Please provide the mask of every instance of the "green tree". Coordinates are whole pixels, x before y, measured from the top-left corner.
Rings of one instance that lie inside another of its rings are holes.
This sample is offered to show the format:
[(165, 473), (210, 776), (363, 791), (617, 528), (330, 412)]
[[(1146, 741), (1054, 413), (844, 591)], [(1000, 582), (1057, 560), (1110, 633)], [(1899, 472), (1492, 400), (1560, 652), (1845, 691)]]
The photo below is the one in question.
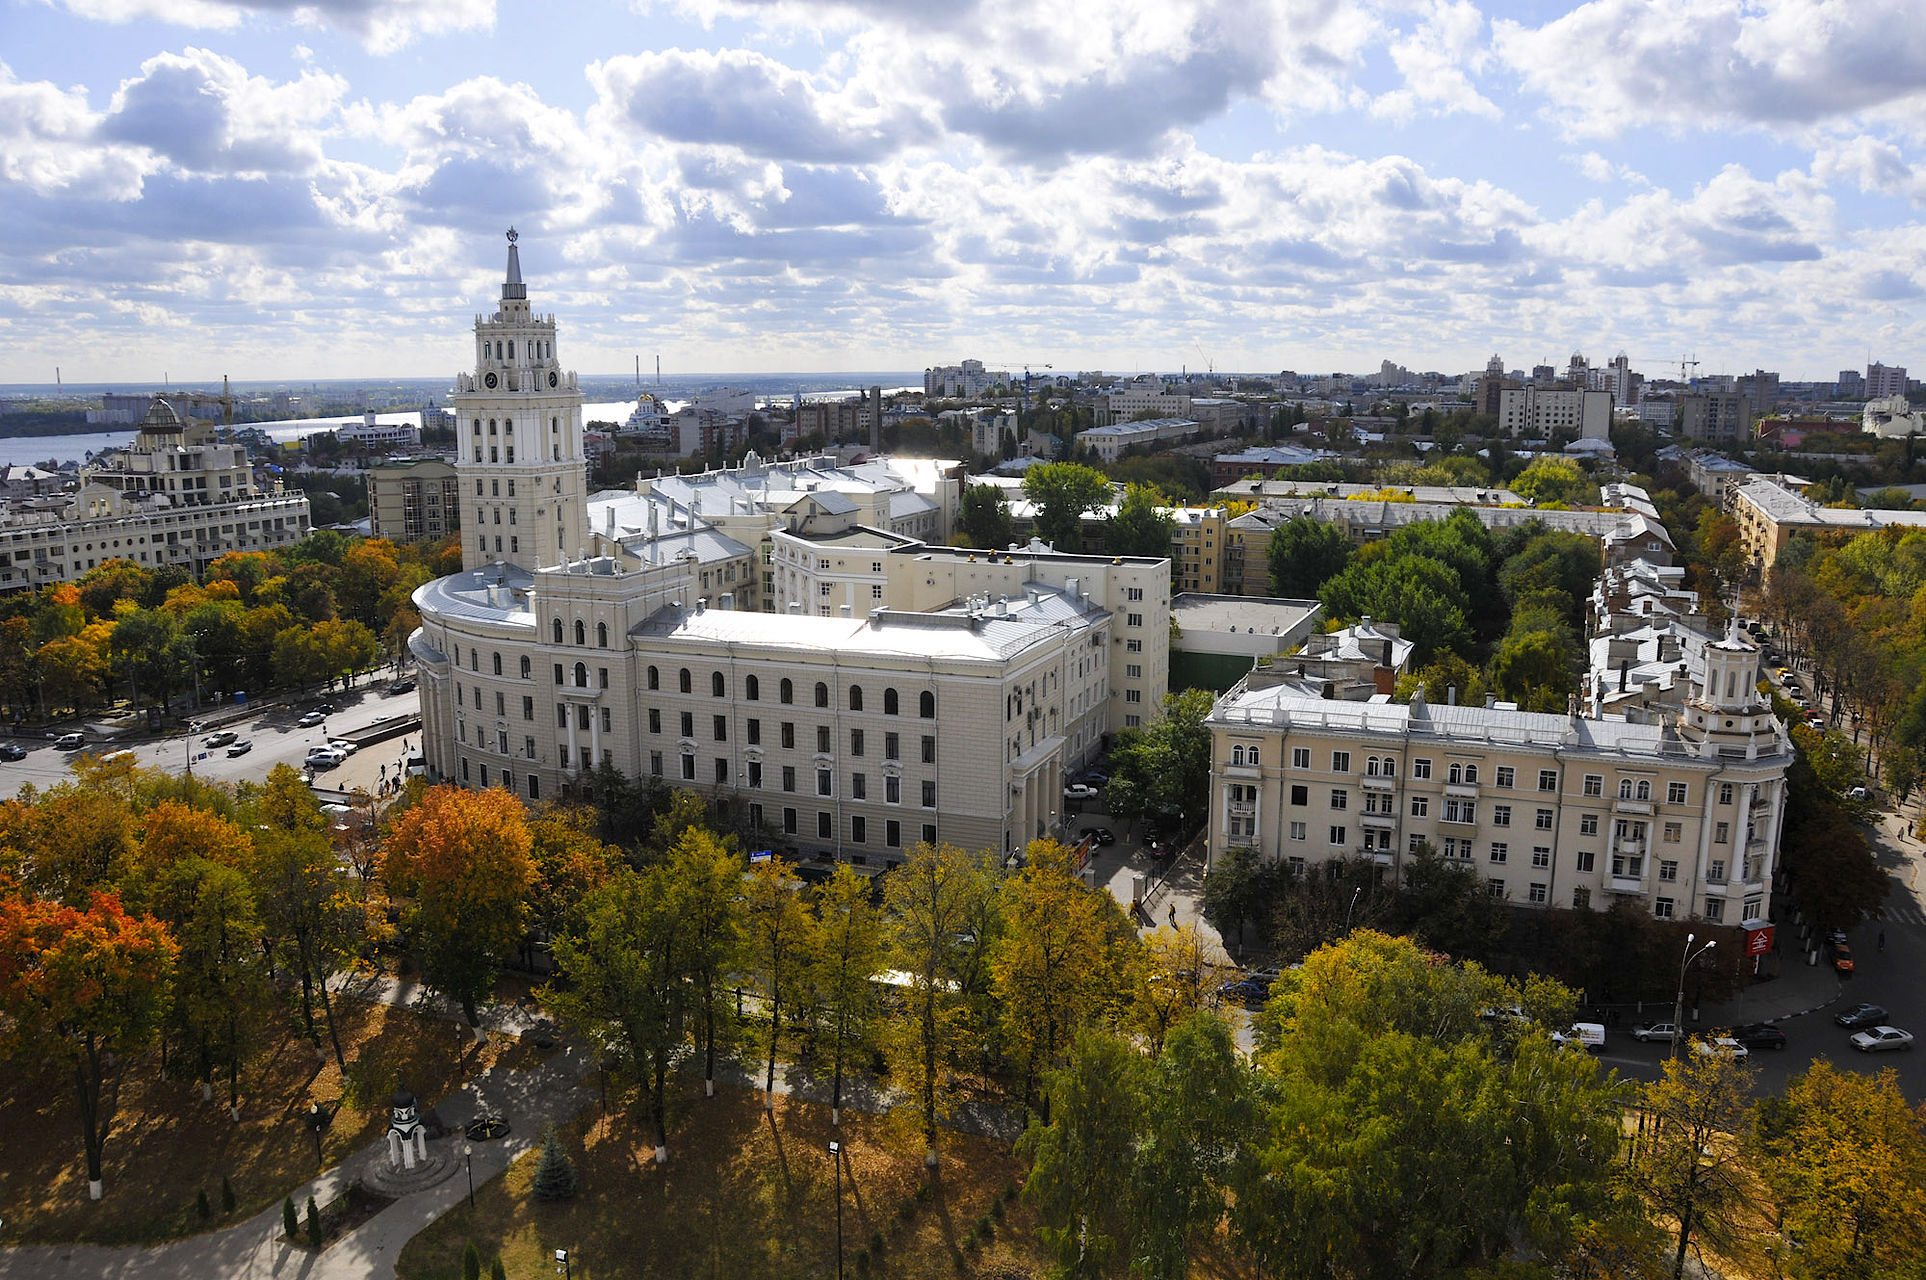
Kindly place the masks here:
[(1422, 690), (1425, 701), (1434, 705), (1481, 705), (1484, 695), (1484, 680), (1478, 669), (1456, 653), (1445, 653), (1415, 672), (1399, 678), (1396, 688), (1396, 696), (1400, 701), (1409, 702), (1416, 691)]
[(679, 962), (690, 983), (691, 1016), (698, 1021), (696, 1034), (703, 1057), (705, 1096), (713, 1096), (719, 1044), (737, 1024), (725, 1005), (730, 997), (727, 982), (742, 957), (745, 929), (742, 859), (705, 827), (693, 826), (683, 829), (667, 853), (663, 871), (671, 896), (678, 903), (685, 931)]
[(743, 920), (744, 956), (768, 1018), (764, 1109), (774, 1111), (774, 1078), (785, 1004), (798, 1003), (805, 989), (805, 979), (818, 953), (815, 923), (801, 901), (801, 880), (786, 864), (771, 858), (751, 865), (744, 891)]
[(1501, 698), (1514, 702), (1524, 711), (1557, 713), (1565, 710), (1569, 696), (1577, 691), (1577, 674), (1559, 638), (1551, 632), (1541, 630), (1507, 636), (1493, 655), (1491, 663), (1491, 685)]
[(838, 863), (830, 880), (818, 888), (815, 897), (821, 940), (810, 977), (813, 996), (827, 1030), (832, 1090), (831, 1125), (838, 1125), (847, 1065), (853, 1056), (875, 1043), (880, 1008), (875, 980), (885, 967), (881, 914), (871, 900), (870, 882), (846, 864)]
[(1426, 844), (1404, 863), (1399, 904), (1412, 935), (1427, 946), (1458, 959), (1488, 961), (1503, 937), (1510, 915), (1502, 900), (1491, 894), (1478, 874), (1468, 865), (1442, 859)]
[(1872, 1076), (1839, 1070), (1822, 1058), (1789, 1082), (1783, 1096), (1765, 1096), (1755, 1107), (1751, 1137), (1761, 1177), (1777, 1203), (1786, 1236), (1799, 1244), (1784, 1251), (1779, 1263), (1798, 1280), (1917, 1276), (1926, 1270), (1926, 1125), (1902, 1093), (1890, 1068)]
[(1730, 1244), (1736, 1235), (1736, 1216), (1747, 1201), (1741, 1138), (1755, 1072), (1727, 1053), (1698, 1051), (1696, 1041), (1691, 1051), (1663, 1062), (1663, 1078), (1640, 1088), (1640, 1104), (1650, 1120), (1635, 1146), (1629, 1173), (1653, 1211), (1676, 1223), (1671, 1271), (1675, 1280), (1682, 1275), (1692, 1241), (1701, 1240), (1719, 1248)]
[(984, 898), (994, 895), (994, 880), (986, 862), (952, 846), (920, 843), (885, 880), (886, 938), (897, 965), (909, 978), (909, 1008), (891, 1045), (894, 1061), (893, 1075), (908, 1092), (907, 1106), (923, 1133), (926, 1166), (937, 1167), (940, 1124), (952, 1104), (955, 1062), (967, 1036), (961, 978), (967, 945), (961, 938)]
[(964, 544), (972, 548), (1004, 550), (1014, 541), (1013, 527), (1002, 489), (989, 483), (969, 486), (963, 493), (959, 514), (959, 522)]
[(1143, 484), (1127, 485), (1116, 512), (1105, 523), (1105, 548), (1113, 555), (1168, 558), (1175, 529), (1175, 518), (1158, 507), (1169, 505), (1168, 500), (1154, 487)]
[(217, 1072), (226, 1076), (231, 1114), (239, 1119), (241, 1069), (274, 997), (259, 960), (260, 922), (249, 883), (238, 868), (194, 857), (171, 867), (162, 892), (162, 917), (172, 926), (179, 945), (174, 1005), (182, 1032), (197, 1051), (203, 1079), (211, 1082)]
[(1546, 455), (1534, 459), (1508, 486), (1520, 496), (1539, 505), (1554, 504), (1581, 505), (1597, 501), (1598, 489), (1587, 477), (1576, 461), (1568, 458)]
[(1189, 690), (1165, 696), (1162, 717), (1140, 730), (1123, 730), (1112, 752), (1112, 777), (1107, 798), (1113, 815), (1132, 819), (1142, 817), (1166, 825), (1194, 829), (1205, 816), (1209, 784), (1211, 734), (1204, 722), (1215, 704), (1208, 690)]
[(1069, 1280), (1103, 1280), (1126, 1269), (1135, 1232), (1137, 1153), (1145, 1116), (1154, 1102), (1151, 1070), (1142, 1056), (1116, 1035), (1090, 1027), (1077, 1036), (1067, 1063), (1051, 1073), (1046, 1089), (1050, 1102), (1047, 1118), (1034, 1119), (1019, 1145), (1019, 1153), (1032, 1163), (1024, 1190), (1041, 1215), (1040, 1236), (1057, 1260), (1058, 1274)]
[(1270, 591), (1273, 596), (1300, 599), (1314, 599), (1325, 582), (1343, 572), (1351, 557), (1351, 544), (1337, 525), (1306, 516), (1298, 516), (1274, 529), (1267, 545)]
[(262, 923), (264, 943), (278, 962), (294, 972), (301, 982), (301, 1008), (306, 1036), (319, 1047), (314, 1017), (314, 1003), (318, 997), (338, 1068), (345, 1069), (345, 1057), (326, 979), (353, 956), (369, 934), (368, 912), (326, 837), (316, 830), (269, 828), (255, 832), (254, 852), (248, 874)]
[(1083, 545), (1082, 521), (1085, 515), (1108, 506), (1112, 495), (1110, 483), (1101, 471), (1075, 463), (1059, 462), (1032, 466), (1023, 477), (1024, 494), (1037, 506), (1035, 522), (1037, 537), (1067, 554), (1081, 552)]
[(531, 1189), (537, 1200), (551, 1202), (572, 1199), (577, 1194), (578, 1182), (576, 1172), (555, 1128), (551, 1125), (545, 1130), (538, 1164), (531, 1183)]

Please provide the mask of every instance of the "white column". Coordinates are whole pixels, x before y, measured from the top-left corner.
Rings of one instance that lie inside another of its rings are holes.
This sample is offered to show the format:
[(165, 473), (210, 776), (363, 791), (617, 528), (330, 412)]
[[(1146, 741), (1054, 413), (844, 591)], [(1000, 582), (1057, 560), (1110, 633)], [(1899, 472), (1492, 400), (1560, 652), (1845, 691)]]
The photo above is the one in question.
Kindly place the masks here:
[(564, 704), (567, 708), (567, 715), (569, 735), (570, 774), (580, 772), (580, 748), (578, 732), (578, 712), (574, 704)]
[(591, 735), (591, 758), (588, 765), (592, 768), (598, 765), (601, 759), (600, 732), (600, 721), (599, 708), (591, 705), (588, 709), (589, 714)]

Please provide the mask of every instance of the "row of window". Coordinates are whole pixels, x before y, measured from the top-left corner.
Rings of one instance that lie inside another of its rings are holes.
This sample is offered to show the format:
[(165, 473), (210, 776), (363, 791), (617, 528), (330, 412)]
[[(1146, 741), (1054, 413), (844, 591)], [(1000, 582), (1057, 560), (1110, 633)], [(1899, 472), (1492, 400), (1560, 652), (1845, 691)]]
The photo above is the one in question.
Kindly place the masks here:
[[(860, 801), (878, 800), (887, 805), (902, 805), (902, 778), (896, 775), (883, 775), (883, 790), (880, 797), (871, 797), (868, 785), (869, 775), (860, 772), (851, 774), (849, 800)], [(821, 798), (834, 798), (834, 769), (818, 768), (814, 770), (814, 794)], [(799, 791), (798, 767), (785, 765), (778, 772), (776, 790), (793, 794)], [(699, 782), (697, 757), (690, 751), (678, 755), (679, 779), (689, 782)], [(762, 790), (768, 787), (762, 762), (749, 762), (746, 767), (744, 786), (752, 790)], [(711, 782), (725, 787), (731, 783), (730, 761), (723, 757), (713, 757)], [(927, 779), (919, 783), (920, 806), (929, 809), (938, 808), (936, 781)], [(653, 750), (650, 754), (650, 775), (656, 777), (667, 777), (665, 753)], [(568, 766), (568, 752), (565, 745), (562, 749), (562, 764)]]
[[(1621, 778), (1618, 787), (1619, 799), (1650, 802), (1653, 797), (1653, 782), (1648, 779)], [(1480, 780), (1479, 766), (1472, 762), (1449, 762), (1444, 780), (1447, 784), (1476, 785)], [(1254, 745), (1232, 745), (1230, 763), (1232, 767), (1261, 766), (1261, 747)], [(1397, 757), (1366, 756), (1365, 777), (1396, 777)], [(1689, 804), (1689, 785), (1681, 780), (1666, 783), (1666, 804)], [(1538, 791), (1555, 792), (1559, 787), (1559, 775), (1556, 769), (1541, 769), (1537, 776)], [(1352, 767), (1351, 751), (1335, 750), (1331, 752), (1331, 773), (1349, 773)], [(1603, 797), (1604, 775), (1586, 774), (1583, 778), (1583, 794), (1588, 797)], [(1412, 760), (1412, 776), (1420, 780), (1433, 780), (1433, 762), (1426, 757)], [(1512, 766), (1498, 766), (1495, 770), (1497, 787), (1508, 789), (1516, 786), (1516, 769)], [(1310, 747), (1294, 747), (1290, 767), (1298, 769), (1312, 768)], [(1733, 783), (1721, 783), (1717, 802), (1731, 804), (1736, 794)]]
[[(935, 719), (936, 701), (934, 691), (925, 690), (918, 694), (918, 716), (924, 719)], [(900, 715), (900, 697), (897, 689), (888, 686), (882, 692), (882, 715)], [(847, 691), (847, 710), (862, 713), (865, 709), (865, 692), (861, 685), (850, 685)], [(828, 683), (818, 681), (814, 684), (813, 706), (827, 710), (832, 705)], [(744, 677), (744, 700), (753, 702), (761, 700), (761, 681), (754, 674)], [(793, 705), (795, 700), (795, 684), (785, 676), (778, 683), (778, 702), (784, 705)], [(710, 673), (710, 696), (718, 698), (728, 697), (725, 676), (721, 671)], [(693, 693), (693, 674), (686, 666), (678, 671), (678, 690), (685, 695)], [(661, 674), (656, 666), (650, 665), (646, 673), (647, 688), (653, 692), (661, 688)]]

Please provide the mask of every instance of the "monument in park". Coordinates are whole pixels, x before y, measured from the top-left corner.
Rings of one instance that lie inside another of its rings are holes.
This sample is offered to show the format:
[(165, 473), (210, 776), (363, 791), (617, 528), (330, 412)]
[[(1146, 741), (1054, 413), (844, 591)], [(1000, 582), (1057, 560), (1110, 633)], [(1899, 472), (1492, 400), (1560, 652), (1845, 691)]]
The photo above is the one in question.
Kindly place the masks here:
[(419, 1165), (427, 1162), (427, 1133), (420, 1120), (416, 1098), (404, 1083), (400, 1083), (390, 1102), (391, 1119), (387, 1135), (390, 1168), (399, 1171), (412, 1171)]

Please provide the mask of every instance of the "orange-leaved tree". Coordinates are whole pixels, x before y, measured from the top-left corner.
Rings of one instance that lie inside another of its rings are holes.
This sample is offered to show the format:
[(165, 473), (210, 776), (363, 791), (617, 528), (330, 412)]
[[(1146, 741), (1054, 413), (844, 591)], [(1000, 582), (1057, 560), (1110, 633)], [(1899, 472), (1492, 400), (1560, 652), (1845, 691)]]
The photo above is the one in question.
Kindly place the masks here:
[(490, 994), (504, 960), (515, 951), (526, 929), (529, 897), (535, 878), (530, 835), (522, 806), (512, 794), (500, 788), (470, 790), (450, 785), (430, 789), (396, 822), (386, 841), (382, 872), (391, 892), (413, 899), (403, 918), (428, 985), (459, 1003), (478, 1039), (483, 1039), (477, 1005)]
[(12, 1050), (59, 1063), (72, 1071), (82, 1122), (86, 1173), (92, 1198), (102, 1196), (102, 1151), (112, 1118), (103, 1109), (103, 1086), (110, 1062), (121, 1060), (149, 1043), (167, 1014), (177, 948), (166, 927), (152, 918), (129, 916), (113, 894), (96, 894), (85, 911), (32, 896), (9, 882), (0, 882), (0, 1020)]

